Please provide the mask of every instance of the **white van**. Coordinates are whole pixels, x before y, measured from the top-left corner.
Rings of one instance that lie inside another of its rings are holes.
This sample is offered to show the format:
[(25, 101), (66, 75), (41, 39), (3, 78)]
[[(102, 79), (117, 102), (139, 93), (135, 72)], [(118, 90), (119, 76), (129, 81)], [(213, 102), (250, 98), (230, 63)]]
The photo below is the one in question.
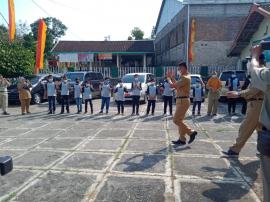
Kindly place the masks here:
[[(134, 81), (134, 75), (137, 74), (142, 85), (142, 88), (140, 100), (141, 102), (146, 103), (147, 99), (146, 97), (146, 93), (148, 85), (149, 82), (153, 79), (155, 79), (155, 77), (153, 74), (149, 73), (129, 73), (122, 77), (122, 81), (125, 88), (126, 87), (128, 91), (129, 92), (125, 93), (125, 100), (127, 101), (131, 101), (132, 99), (132, 95), (131, 88), (132, 84)], [(115, 86), (118, 87), (118, 86), (119, 85)]]

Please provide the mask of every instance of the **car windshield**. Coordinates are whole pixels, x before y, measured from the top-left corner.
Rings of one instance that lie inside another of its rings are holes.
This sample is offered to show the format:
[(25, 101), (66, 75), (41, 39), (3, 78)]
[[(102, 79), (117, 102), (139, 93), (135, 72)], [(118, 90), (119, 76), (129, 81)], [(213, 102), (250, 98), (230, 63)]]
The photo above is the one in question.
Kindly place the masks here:
[[(134, 82), (134, 75), (125, 75), (122, 79), (123, 83), (130, 83)], [(145, 83), (145, 75), (139, 75), (139, 80), (141, 83)]]
[(220, 80), (222, 81), (226, 81), (230, 78), (233, 73), (234, 72), (223, 72), (221, 75)]
[(34, 77), (30, 77), (26, 78), (28, 77), (25, 78), (30, 81), (32, 85), (34, 85), (38, 83), (41, 77), (42, 76), (35, 76)]
[(240, 81), (244, 81), (246, 78), (246, 73), (243, 71), (237, 71), (236, 73), (237, 77)]
[(77, 78), (81, 81), (85, 80), (84, 79), (84, 73), (67, 73), (66, 75), (67, 79), (73, 82), (75, 82), (75, 81)]

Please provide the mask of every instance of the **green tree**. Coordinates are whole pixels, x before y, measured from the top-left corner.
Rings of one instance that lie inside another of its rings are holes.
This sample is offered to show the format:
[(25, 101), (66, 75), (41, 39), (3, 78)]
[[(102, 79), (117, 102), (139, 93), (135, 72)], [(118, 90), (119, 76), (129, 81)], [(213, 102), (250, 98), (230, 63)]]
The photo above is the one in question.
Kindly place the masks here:
[[(49, 52), (53, 47), (59, 38), (65, 35), (67, 28), (61, 21), (55, 18), (51, 17), (46, 17), (48, 18), (43, 18), (47, 26), (47, 31), (45, 52), (45, 56), (47, 56)], [(34, 39), (38, 40), (37, 39), (38, 35), (38, 30), (39, 20), (36, 21), (30, 25), (33, 35)], [(28, 36), (29, 38), (30, 40), (30, 36)], [(31, 40), (30, 41), (31, 43)]]
[(34, 58), (34, 54), (32, 51), (28, 50), (21, 45), (23, 44), (17, 43), (10, 43), (6, 41), (0, 41), (0, 48), (1, 46), (0, 53), (0, 74), (4, 75), (6, 77), (12, 77), (25, 76), (33, 74), (35, 61)]
[(143, 40), (144, 34), (144, 33), (140, 28), (136, 27), (134, 27), (134, 28), (131, 32), (131, 37), (132, 35), (133, 39), (138, 40)]

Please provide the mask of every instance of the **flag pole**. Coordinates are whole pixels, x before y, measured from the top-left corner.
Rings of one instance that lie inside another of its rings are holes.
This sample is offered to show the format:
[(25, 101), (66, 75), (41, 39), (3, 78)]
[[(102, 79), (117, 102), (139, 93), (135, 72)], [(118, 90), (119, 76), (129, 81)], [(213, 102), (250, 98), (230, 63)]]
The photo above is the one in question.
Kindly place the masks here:
[(187, 17), (188, 15), (187, 24), (187, 34), (186, 49), (186, 63), (188, 67), (189, 65), (189, 46), (190, 30), (190, 5), (188, 1), (187, 7), (188, 11), (187, 9)]

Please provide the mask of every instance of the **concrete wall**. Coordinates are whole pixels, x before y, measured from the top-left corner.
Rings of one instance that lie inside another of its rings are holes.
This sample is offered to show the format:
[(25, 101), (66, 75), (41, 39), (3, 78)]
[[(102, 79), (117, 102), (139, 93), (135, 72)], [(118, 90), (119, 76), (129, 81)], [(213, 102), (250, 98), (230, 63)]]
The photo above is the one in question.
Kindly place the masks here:
[(157, 27), (157, 32), (160, 32), (173, 18), (182, 8), (183, 6), (181, 2), (177, 0), (165, 0), (165, 3), (163, 8), (161, 12), (161, 17), (159, 21), (159, 23)]
[[(190, 16), (196, 20), (196, 33), (195, 54), (196, 56), (193, 65), (197, 66), (201, 65), (212, 66), (229, 66), (236, 65), (238, 59), (234, 58), (227, 58), (227, 52), (240, 28), (240, 26), (248, 14), (251, 4), (211, 4), (207, 5), (190, 5)], [(171, 23), (167, 24), (157, 35), (155, 42), (156, 48), (167, 37), (171, 37), (172, 32), (178, 25), (182, 24), (181, 28), (184, 33), (184, 41), (176, 45), (178, 46), (168, 48), (164, 50), (157, 48), (158, 52), (156, 53), (157, 61), (156, 59), (157, 65), (170, 65), (177, 64), (180, 60), (184, 60), (186, 53), (185, 49), (187, 30), (187, 5), (172, 19)]]
[(244, 61), (247, 56), (250, 56), (250, 48), (252, 47), (252, 43), (255, 41), (260, 40), (267, 37), (270, 37), (270, 19), (264, 19), (262, 23), (260, 24), (259, 28), (255, 33), (250, 41), (250, 43), (241, 53), (240, 59)]

